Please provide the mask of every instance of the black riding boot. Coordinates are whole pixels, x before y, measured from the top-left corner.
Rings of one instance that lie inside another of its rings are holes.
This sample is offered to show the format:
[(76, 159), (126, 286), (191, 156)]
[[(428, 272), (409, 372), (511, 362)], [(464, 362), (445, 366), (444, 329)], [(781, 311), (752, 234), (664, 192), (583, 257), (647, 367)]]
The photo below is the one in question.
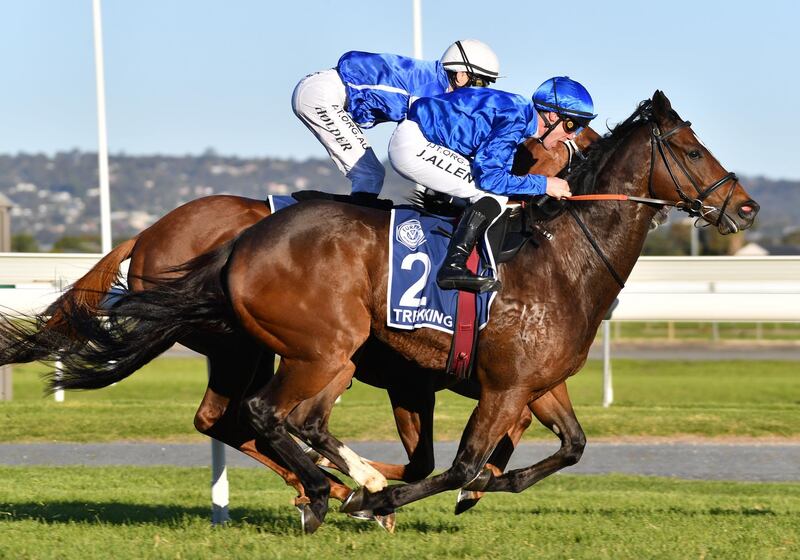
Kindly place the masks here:
[(469, 256), (478, 241), (492, 222), (502, 211), (498, 202), (490, 197), (484, 197), (465, 210), (454, 232), (448, 247), (448, 253), (442, 266), (437, 275), (437, 284), (442, 289), (460, 289), (479, 293), (500, 289), (500, 282), (491, 278), (478, 276), (469, 271), (466, 264)]

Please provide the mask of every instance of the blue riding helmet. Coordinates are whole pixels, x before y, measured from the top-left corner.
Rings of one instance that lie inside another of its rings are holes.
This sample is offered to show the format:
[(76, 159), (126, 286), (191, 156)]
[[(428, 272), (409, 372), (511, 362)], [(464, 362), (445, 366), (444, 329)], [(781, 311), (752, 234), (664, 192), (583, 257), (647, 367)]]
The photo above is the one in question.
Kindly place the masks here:
[(565, 76), (559, 76), (548, 79), (533, 94), (533, 103), (537, 110), (553, 112), (565, 117), (571, 117), (587, 123), (598, 115), (593, 113), (594, 109), (592, 98), (586, 88), (578, 82)]

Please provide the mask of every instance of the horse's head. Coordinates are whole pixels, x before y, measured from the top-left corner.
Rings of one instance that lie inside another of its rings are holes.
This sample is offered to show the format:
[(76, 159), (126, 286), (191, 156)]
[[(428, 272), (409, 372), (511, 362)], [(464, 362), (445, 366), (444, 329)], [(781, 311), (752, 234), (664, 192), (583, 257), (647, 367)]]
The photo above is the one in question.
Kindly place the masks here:
[(651, 128), (652, 159), (649, 183), (650, 197), (677, 202), (678, 207), (693, 216), (697, 216), (714, 226), (723, 234), (733, 233), (751, 227), (759, 208), (740, 184), (734, 173), (726, 171), (695, 134), (689, 121), (683, 121), (673, 109), (667, 97), (660, 91), (656, 91), (652, 99), (650, 123)]
[(582, 158), (582, 151), (602, 137), (590, 127), (585, 127), (575, 139), (568, 142), (562, 141), (549, 150), (535, 138), (530, 138), (518, 146), (514, 159), (511, 172), (516, 175), (536, 174), (547, 176), (555, 176), (561, 173), (577, 160)]

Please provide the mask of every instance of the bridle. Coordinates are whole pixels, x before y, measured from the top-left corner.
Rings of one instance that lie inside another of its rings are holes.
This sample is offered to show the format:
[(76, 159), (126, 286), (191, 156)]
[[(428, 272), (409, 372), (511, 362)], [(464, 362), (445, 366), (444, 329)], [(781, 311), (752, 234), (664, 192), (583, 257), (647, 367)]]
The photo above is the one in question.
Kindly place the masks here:
[[(692, 126), (690, 121), (683, 121), (665, 133), (661, 132), (650, 111), (652, 100), (641, 103), (638, 109), (626, 122), (633, 120), (641, 115), (651, 126), (651, 157), (648, 181), (648, 193), (650, 198), (632, 196), (620, 194), (603, 194), (577, 195), (566, 198), (570, 201), (599, 201), (606, 200), (627, 201), (659, 206), (669, 205), (718, 227), (723, 219), (727, 220), (733, 232), (738, 231), (738, 225), (724, 213), (739, 180), (734, 172), (730, 172), (716, 182), (705, 188), (700, 187), (677, 156), (669, 142), (669, 138), (681, 129)], [(653, 190), (653, 180), (656, 158), (656, 149), (672, 181), (680, 200), (676, 201), (657, 199)], [(625, 286), (624, 282), (602, 250), (572, 205), (568, 205), (567, 209), (579, 226), (598, 255), (621, 288)], [(667, 153), (691, 184), (697, 194), (697, 198), (691, 198), (682, 188), (670, 163)], [(720, 209), (704, 204), (708, 197), (730, 181), (728, 192)], [(708, 218), (714, 211), (718, 212), (717, 220), (713, 224)]]
[[(723, 218), (729, 221), (734, 233), (738, 230), (738, 226), (730, 218), (725, 215), (725, 210), (733, 194), (738, 178), (734, 172), (730, 172), (714, 183), (705, 188), (700, 187), (677, 156), (668, 140), (671, 136), (681, 129), (692, 126), (690, 121), (683, 121), (667, 132), (662, 134), (655, 121), (648, 119), (651, 125), (651, 160), (648, 184), (648, 194), (654, 198), (653, 185), (653, 176), (657, 150), (681, 200), (670, 204), (694, 217), (699, 217), (712, 225), (718, 227)], [(689, 197), (682, 188), (667, 158), (667, 153), (683, 174), (689, 181), (697, 194), (696, 198)], [(705, 199), (730, 181), (730, 185), (723, 204), (720, 209), (704, 204)], [(714, 211), (718, 212), (717, 220), (712, 223), (708, 218)]]

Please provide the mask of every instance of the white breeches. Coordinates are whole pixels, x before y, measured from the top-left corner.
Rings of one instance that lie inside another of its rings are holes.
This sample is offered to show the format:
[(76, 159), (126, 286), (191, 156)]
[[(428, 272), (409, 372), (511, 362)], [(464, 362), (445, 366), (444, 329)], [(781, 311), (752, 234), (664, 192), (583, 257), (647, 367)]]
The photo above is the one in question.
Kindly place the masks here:
[(336, 70), (332, 69), (308, 75), (296, 85), (292, 98), (292, 106), (295, 113), (324, 146), (332, 159), (342, 173), (352, 181), (352, 192), (366, 192), (378, 194), (382, 188), (385, 170), (367, 141), (362, 130), (352, 119), (345, 109), (346, 103), (346, 90)]
[(453, 196), (468, 199), (473, 203), (479, 199), (488, 196), (497, 200), (501, 208), (506, 205), (507, 197), (480, 190), (476, 185), (471, 173), (470, 160), (463, 156), (447, 148), (430, 142), (424, 137), (416, 122), (405, 119), (397, 128), (391, 138), (389, 145), (389, 160), (399, 174), (410, 180), (430, 189)]

